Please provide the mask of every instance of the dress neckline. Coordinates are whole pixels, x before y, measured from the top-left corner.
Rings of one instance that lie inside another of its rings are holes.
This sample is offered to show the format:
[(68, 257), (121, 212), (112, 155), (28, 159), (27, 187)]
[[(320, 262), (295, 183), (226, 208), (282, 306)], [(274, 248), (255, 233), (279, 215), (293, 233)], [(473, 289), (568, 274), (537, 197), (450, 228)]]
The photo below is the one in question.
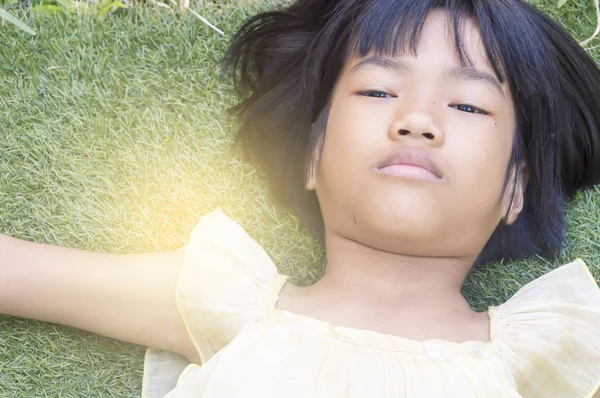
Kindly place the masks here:
[(269, 304), (264, 318), (277, 322), (291, 322), (308, 328), (321, 334), (358, 346), (367, 346), (386, 351), (405, 352), (417, 354), (424, 354), (429, 357), (441, 359), (457, 354), (471, 354), (483, 358), (499, 353), (499, 345), (501, 325), (501, 318), (497, 313), (499, 308), (495, 306), (488, 306), (487, 312), (490, 332), (489, 341), (472, 340), (460, 342), (456, 342), (440, 339), (417, 340), (367, 329), (362, 329), (344, 326), (337, 326), (327, 321), (287, 310), (276, 308), (281, 292), (288, 281), (288, 277), (283, 274), (273, 282), (270, 291)]

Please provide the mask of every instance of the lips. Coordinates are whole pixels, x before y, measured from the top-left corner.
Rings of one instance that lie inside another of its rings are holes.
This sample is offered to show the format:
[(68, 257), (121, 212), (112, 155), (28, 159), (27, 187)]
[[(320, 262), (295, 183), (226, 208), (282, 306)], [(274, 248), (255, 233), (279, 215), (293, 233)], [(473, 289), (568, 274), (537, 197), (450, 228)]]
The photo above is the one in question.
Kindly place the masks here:
[[(395, 151), (376, 166), (377, 170), (386, 174), (396, 175), (402, 167), (394, 167), (397, 166), (407, 166), (399, 175), (406, 175), (410, 176), (414, 175), (418, 179), (420, 173), (430, 173), (433, 179), (441, 180), (443, 176), (441, 171), (431, 158), (425, 149), (406, 147)], [(422, 169), (419, 173), (418, 169)]]

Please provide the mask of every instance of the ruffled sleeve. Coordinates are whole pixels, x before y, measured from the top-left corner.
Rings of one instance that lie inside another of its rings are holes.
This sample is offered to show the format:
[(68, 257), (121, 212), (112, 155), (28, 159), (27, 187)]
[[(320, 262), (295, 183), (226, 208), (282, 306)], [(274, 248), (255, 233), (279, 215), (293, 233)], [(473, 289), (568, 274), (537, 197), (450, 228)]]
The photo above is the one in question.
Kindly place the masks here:
[(526, 398), (578, 397), (591, 398), (600, 386), (600, 290), (583, 259), (578, 260), (560, 267), (527, 284), (505, 303), (497, 307), (490, 307), (490, 316), (493, 322), (498, 322), (497, 335), (491, 338), (500, 342), (502, 357), (514, 378), (520, 394)]
[[(288, 276), (279, 274), (277, 268), (262, 247), (248, 235), (242, 227), (218, 209), (201, 217), (193, 230), (187, 244), (179, 249), (185, 252), (175, 293), (178, 309), (191, 339), (203, 363), (207, 361), (230, 342), (246, 326), (271, 312), (275, 305), (279, 293)], [(148, 348), (145, 359), (142, 398), (162, 397), (177, 385), (177, 380), (190, 363), (179, 355), (154, 348)]]
[(272, 311), (278, 294), (287, 277), (278, 273), (277, 268), (263, 248), (246, 233), (242, 227), (218, 209), (203, 216), (191, 234), (176, 291), (177, 305), (192, 340), (204, 363), (225, 346), (247, 325)]

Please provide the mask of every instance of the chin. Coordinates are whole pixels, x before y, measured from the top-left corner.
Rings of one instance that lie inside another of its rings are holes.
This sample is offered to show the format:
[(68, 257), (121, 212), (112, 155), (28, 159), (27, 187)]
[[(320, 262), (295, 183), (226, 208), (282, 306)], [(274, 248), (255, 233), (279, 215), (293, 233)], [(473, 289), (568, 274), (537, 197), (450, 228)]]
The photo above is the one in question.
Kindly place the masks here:
[(400, 192), (397, 191), (384, 193), (374, 192), (374, 197), (366, 198), (362, 203), (368, 204), (363, 206), (366, 217), (375, 221), (387, 230), (410, 230), (416, 233), (420, 230), (427, 231), (434, 231), (443, 217), (443, 212), (439, 205), (439, 199), (427, 193), (407, 189)]
[[(409, 213), (401, 213), (397, 212), (394, 214), (384, 214), (378, 217), (373, 217), (368, 220), (364, 220), (363, 226), (359, 226), (360, 235), (366, 239), (373, 241), (386, 242), (386, 246), (398, 246), (398, 242), (403, 242), (403, 246), (419, 242), (429, 242), (439, 240), (440, 234), (443, 228), (439, 223), (440, 218), (434, 219), (431, 214), (423, 215), (417, 212)], [(358, 224), (360, 224), (360, 219), (358, 219)]]

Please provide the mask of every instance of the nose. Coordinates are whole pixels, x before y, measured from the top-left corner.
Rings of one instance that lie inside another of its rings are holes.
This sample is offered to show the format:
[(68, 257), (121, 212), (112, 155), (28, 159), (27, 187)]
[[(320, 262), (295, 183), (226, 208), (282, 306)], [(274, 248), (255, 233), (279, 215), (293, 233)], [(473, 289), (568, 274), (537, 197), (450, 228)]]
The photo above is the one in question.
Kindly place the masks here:
[(424, 140), (430, 145), (439, 146), (443, 143), (444, 136), (442, 131), (435, 123), (432, 117), (424, 113), (411, 112), (409, 113), (405, 113), (403, 117), (397, 119), (391, 126), (389, 131), (390, 139), (395, 141), (409, 138)]

